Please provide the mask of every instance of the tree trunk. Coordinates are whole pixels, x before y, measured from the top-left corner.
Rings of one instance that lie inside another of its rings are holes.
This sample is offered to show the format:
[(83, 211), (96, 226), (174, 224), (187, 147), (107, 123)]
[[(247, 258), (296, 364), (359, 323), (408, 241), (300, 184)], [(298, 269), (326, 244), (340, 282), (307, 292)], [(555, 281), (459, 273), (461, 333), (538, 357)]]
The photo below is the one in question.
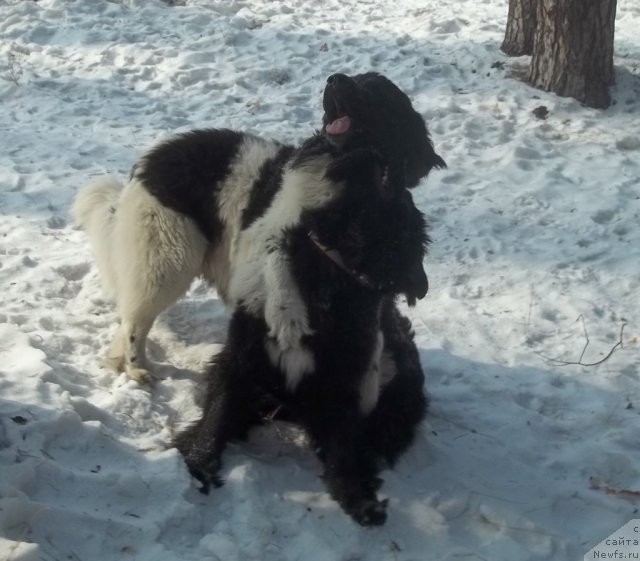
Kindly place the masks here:
[(508, 17), (504, 40), (501, 47), (502, 51), (511, 56), (531, 55), (533, 51), (533, 45), (536, 26), (536, 18), (537, 14), (535, 4), (537, 0), (509, 0), (509, 6)]
[(615, 82), (613, 63), (613, 48), (616, 0), (537, 0), (537, 25), (534, 42), (529, 78), (533, 85), (547, 91), (552, 91), (561, 96), (570, 96), (591, 107), (604, 108), (610, 104), (609, 86)]

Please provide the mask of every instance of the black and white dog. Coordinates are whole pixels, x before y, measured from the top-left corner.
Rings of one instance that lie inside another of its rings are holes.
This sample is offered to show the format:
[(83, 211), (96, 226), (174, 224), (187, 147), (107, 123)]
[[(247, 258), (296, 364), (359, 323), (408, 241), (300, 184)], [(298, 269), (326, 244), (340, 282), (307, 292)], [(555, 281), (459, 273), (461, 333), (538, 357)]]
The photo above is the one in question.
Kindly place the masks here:
[[(301, 225), (303, 216), (341, 200), (351, 180), (349, 166), (337, 169), (353, 155), (356, 168), (364, 161), (381, 171), (375, 179), (395, 187), (413, 187), (434, 167), (444, 167), (444, 161), (435, 153), (422, 117), (413, 109), (407, 96), (388, 79), (373, 72), (350, 77), (336, 73), (328, 79), (323, 102), (325, 112), (322, 131), (298, 148), (229, 130), (201, 130), (180, 135), (155, 147), (137, 163), (125, 187), (111, 177), (100, 178), (78, 193), (72, 210), (77, 224), (87, 231), (93, 247), (104, 288), (116, 301), (120, 324), (107, 356), (108, 365), (143, 383), (150, 379), (146, 358), (146, 338), (156, 317), (185, 293), (193, 279), (200, 274), (214, 285), (224, 302), (267, 321), (271, 361), (286, 371), (292, 385), (314, 367), (314, 358), (301, 340), (312, 333), (305, 305), (292, 274), (291, 252), (283, 250), (288, 231)], [(411, 300), (424, 294), (422, 264), (414, 263), (396, 281), (395, 291), (407, 293)], [(349, 269), (359, 270), (357, 250), (350, 256), (346, 247), (341, 258)], [(377, 153), (375, 166), (361, 153)]]
[[(381, 482), (377, 475), (385, 464), (392, 464), (413, 439), (416, 427), (424, 416), (427, 402), (424, 390), (424, 378), (408, 320), (398, 313), (393, 296), (404, 292), (409, 300), (425, 295), (428, 281), (421, 267), (428, 239), (425, 222), (404, 185), (394, 187), (385, 182), (377, 153), (360, 149), (333, 161), (325, 173), (339, 190), (328, 205), (303, 211), (298, 223), (287, 228), (280, 247), (290, 266), (290, 274), (307, 311), (310, 332), (302, 342), (313, 358), (311, 370), (295, 381), (273, 358), (269, 344), (269, 328), (265, 320), (240, 303), (233, 312), (226, 343), (208, 371), (208, 385), (202, 418), (177, 437), (176, 443), (193, 475), (203, 483), (203, 490), (217, 483), (222, 451), (229, 441), (243, 437), (253, 424), (259, 423), (269, 408), (278, 408), (288, 419), (303, 425), (324, 466), (324, 477), (330, 492), (346, 512), (362, 525), (380, 525), (386, 520), (386, 501), (379, 501), (375, 493)], [(304, 159), (311, 144), (319, 152), (331, 149), (331, 144), (321, 136), (302, 147)], [(295, 158), (292, 168), (302, 163)]]

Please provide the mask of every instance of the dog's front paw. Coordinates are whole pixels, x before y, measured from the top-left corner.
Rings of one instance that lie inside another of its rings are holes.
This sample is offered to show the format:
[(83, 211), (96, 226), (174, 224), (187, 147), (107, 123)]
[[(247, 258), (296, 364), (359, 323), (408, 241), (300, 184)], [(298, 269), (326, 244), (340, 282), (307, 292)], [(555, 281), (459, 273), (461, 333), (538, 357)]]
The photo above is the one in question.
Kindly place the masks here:
[(198, 431), (197, 424), (180, 433), (175, 439), (173, 444), (182, 455), (189, 472), (201, 485), (200, 492), (204, 494), (208, 494), (210, 490), (211, 486), (217, 488), (223, 485), (224, 481), (218, 474), (221, 467), (221, 461), (219, 457), (213, 457), (208, 453), (204, 451), (197, 445)]
[[(382, 484), (382, 480), (375, 476), (365, 479), (357, 479), (341, 477), (334, 473), (325, 473), (324, 477), (332, 496), (340, 505), (345, 512), (352, 517), (354, 521), (363, 526), (379, 526), (385, 523), (387, 516), (386, 510), (389, 499), (378, 500), (376, 493), (377, 488)], [(331, 465), (330, 459), (327, 464)]]
[(141, 385), (151, 385), (153, 381), (153, 377), (150, 372), (145, 368), (127, 366), (126, 373), (128, 377), (136, 381)]
[(303, 317), (282, 317), (270, 328), (270, 336), (276, 338), (280, 347), (284, 350), (293, 349), (301, 346), (302, 337), (313, 335), (313, 330), (309, 327), (306, 315)]
[(224, 480), (217, 474), (220, 467), (219, 462), (212, 463), (203, 467), (190, 466), (188, 462), (187, 463), (188, 468), (191, 475), (200, 482), (201, 486), (199, 489), (200, 493), (208, 495), (212, 486), (215, 488), (219, 488), (224, 484)]
[(380, 501), (374, 498), (372, 499), (367, 499), (359, 502), (351, 509), (349, 513), (356, 522), (363, 526), (379, 526), (384, 524), (387, 518), (386, 508), (388, 503), (388, 498)]
[(300, 347), (303, 337), (312, 335), (314, 331), (310, 328), (305, 307), (303, 303), (291, 302), (282, 302), (275, 299), (269, 299), (265, 306), (265, 320), (269, 329), (269, 336), (277, 340), (279, 347), (284, 350)]

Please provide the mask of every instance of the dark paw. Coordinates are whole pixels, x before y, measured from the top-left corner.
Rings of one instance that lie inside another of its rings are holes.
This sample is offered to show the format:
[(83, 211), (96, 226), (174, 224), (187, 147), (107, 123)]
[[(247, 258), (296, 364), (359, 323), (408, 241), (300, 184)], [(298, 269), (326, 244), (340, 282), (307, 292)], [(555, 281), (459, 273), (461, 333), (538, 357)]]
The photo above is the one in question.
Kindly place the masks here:
[(374, 499), (370, 499), (361, 502), (352, 510), (351, 515), (355, 521), (364, 526), (379, 526), (385, 523), (387, 517), (386, 508), (388, 503), (388, 499), (381, 501)]
[(221, 487), (224, 483), (224, 480), (219, 476), (215, 474), (206, 474), (200, 470), (196, 470), (190, 469), (191, 475), (201, 483), (201, 487), (199, 488), (199, 492), (205, 495), (208, 495), (212, 487), (217, 488)]
[(204, 466), (197, 466), (190, 463), (187, 458), (187, 466), (191, 475), (201, 483), (200, 492), (207, 495), (209, 494), (211, 487), (218, 488), (224, 484), (224, 480), (217, 474), (220, 468), (220, 462), (216, 461), (210, 462)]
[(219, 458), (211, 459), (210, 455), (199, 452), (196, 447), (190, 447), (183, 439), (178, 445), (178, 449), (182, 454), (187, 467), (191, 475), (201, 483), (200, 492), (208, 495), (211, 487), (217, 488), (223, 485), (224, 481), (218, 474), (221, 467), (221, 462)]

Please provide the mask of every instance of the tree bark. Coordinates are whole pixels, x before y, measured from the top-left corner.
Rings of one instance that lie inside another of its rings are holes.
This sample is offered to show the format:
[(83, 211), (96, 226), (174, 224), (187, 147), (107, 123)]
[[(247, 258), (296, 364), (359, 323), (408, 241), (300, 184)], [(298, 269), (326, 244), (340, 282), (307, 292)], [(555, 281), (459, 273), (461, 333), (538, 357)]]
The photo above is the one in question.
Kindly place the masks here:
[(504, 40), (500, 49), (510, 56), (531, 55), (533, 51), (534, 33), (535, 35), (537, 13), (535, 4), (537, 0), (509, 0), (509, 6), (508, 17)]
[(573, 97), (586, 105), (597, 108), (605, 108), (611, 103), (608, 87), (614, 83), (613, 50), (616, 0), (537, 0), (537, 22), (529, 78), (533, 85), (547, 91), (552, 91), (561, 96)]

